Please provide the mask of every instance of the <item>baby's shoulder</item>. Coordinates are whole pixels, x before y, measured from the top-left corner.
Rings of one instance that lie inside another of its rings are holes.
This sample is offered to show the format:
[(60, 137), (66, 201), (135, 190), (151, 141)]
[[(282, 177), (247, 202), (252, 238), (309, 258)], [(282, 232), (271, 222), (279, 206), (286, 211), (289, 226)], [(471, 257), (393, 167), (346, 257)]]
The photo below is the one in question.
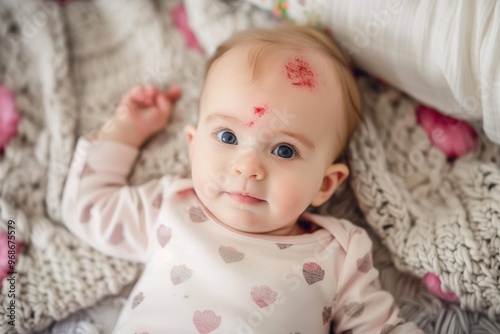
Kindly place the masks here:
[(352, 239), (359, 236), (363, 237), (366, 236), (366, 231), (361, 227), (344, 218), (339, 218), (332, 216), (320, 215), (312, 214), (307, 217), (321, 227), (329, 232), (340, 244), (346, 251), (349, 244)]
[(365, 230), (361, 227), (344, 218), (338, 218), (333, 216), (325, 215), (312, 214), (308, 214), (307, 217), (309, 219), (320, 226), (328, 230), (339, 233), (340, 232), (351, 235)]

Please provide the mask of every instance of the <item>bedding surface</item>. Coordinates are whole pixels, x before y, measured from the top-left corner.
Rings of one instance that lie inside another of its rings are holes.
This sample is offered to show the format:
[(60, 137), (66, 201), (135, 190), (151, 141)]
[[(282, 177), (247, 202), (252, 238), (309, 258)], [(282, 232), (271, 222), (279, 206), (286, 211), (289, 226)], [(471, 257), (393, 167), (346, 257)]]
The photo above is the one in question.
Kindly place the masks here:
[[(61, 225), (60, 199), (76, 140), (82, 134), (96, 131), (112, 113), (122, 93), (133, 85), (153, 82), (163, 87), (178, 82), (184, 90), (170, 125), (145, 146), (130, 177), (131, 184), (137, 184), (166, 173), (188, 175), (188, 163), (182, 127), (195, 122), (197, 106), (207, 54), (188, 47), (181, 32), (173, 26), (172, 13), (182, 1), (75, 1), (63, 6), (51, 1), (25, 1), (6, 0), (0, 3), (0, 82), (13, 90), (21, 118), (18, 134), (9, 144), (0, 160), (0, 228), (5, 231), (8, 220), (16, 221), (16, 241), (25, 244), (17, 262), (15, 327), (0, 321), (0, 333), (57, 332), (57, 328), (75, 319), (82, 324), (81, 333), (106, 332), (106, 327), (99, 318), (83, 316), (96, 313), (95, 305), (107, 297), (118, 294), (140, 274), (141, 267), (137, 264), (107, 257), (88, 247)], [(499, 149), (481, 133), (476, 150), (451, 164), (437, 151), (425, 143), (425, 134), (415, 125), (414, 110), (418, 102), (372, 78), (360, 77), (359, 83), (364, 96), (368, 117), (351, 145), (352, 180), (319, 211), (346, 218), (371, 230), (375, 246), (375, 264), (381, 271), (382, 285), (394, 294), (404, 316), (429, 333), (491, 333), (500, 332), (497, 318), (500, 313), (498, 232), (499, 226)], [(270, 26), (278, 23), (277, 19), (247, 3), (191, 0), (185, 2), (190, 25), (202, 46), (214, 45), (238, 30), (253, 26)], [(419, 277), (430, 271), (441, 278), (443, 288), (458, 295), (461, 304), (448, 304), (426, 291)], [(12, 298), (7, 297), (5, 280), (0, 297), (0, 317), (6, 319)], [(411, 174), (401, 174), (399, 169), (401, 158), (414, 166)], [(415, 164), (420, 153), (425, 157)]]

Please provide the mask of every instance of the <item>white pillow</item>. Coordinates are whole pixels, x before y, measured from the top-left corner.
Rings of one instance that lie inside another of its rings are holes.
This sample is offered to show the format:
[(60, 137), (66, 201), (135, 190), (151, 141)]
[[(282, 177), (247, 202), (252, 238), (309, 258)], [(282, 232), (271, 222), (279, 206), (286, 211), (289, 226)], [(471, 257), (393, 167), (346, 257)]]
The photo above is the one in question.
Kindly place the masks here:
[(270, 10), (299, 24), (310, 24), (328, 28), (356, 66), (404, 91), (418, 100), (456, 118), (481, 121), (485, 132), (490, 139), (500, 144), (500, 1), (490, 0), (464, 0), (458, 1), (410, 0), (246, 0), (260, 7)]

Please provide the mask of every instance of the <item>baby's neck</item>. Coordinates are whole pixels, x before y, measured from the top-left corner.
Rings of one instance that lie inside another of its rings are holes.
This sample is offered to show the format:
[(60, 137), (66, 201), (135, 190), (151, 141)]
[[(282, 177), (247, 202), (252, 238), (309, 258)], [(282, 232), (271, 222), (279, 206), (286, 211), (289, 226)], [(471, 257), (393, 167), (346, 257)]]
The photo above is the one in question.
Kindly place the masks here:
[(312, 233), (320, 228), (317, 225), (313, 223), (299, 218), (299, 219), (296, 224), (295, 224), (291, 227), (289, 235), (299, 235)]

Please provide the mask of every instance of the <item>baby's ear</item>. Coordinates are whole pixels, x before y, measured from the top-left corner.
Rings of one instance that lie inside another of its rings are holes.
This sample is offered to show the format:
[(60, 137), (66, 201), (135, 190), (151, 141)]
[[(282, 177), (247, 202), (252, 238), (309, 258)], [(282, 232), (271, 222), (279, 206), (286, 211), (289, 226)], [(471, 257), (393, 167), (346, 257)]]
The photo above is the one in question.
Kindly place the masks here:
[(192, 125), (186, 125), (184, 128), (184, 133), (186, 137), (187, 141), (189, 145), (191, 144), (196, 134), (196, 128)]
[(184, 127), (184, 134), (185, 134), (188, 145), (189, 156), (189, 160), (192, 161), (192, 155), (194, 143), (194, 139), (196, 134), (196, 127), (192, 125), (188, 125)]
[(311, 203), (311, 205), (316, 207), (321, 205), (327, 201), (333, 194), (340, 184), (345, 181), (349, 174), (349, 170), (346, 164), (340, 163), (335, 163), (327, 167), (324, 175), (322, 184), (316, 196)]

